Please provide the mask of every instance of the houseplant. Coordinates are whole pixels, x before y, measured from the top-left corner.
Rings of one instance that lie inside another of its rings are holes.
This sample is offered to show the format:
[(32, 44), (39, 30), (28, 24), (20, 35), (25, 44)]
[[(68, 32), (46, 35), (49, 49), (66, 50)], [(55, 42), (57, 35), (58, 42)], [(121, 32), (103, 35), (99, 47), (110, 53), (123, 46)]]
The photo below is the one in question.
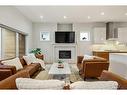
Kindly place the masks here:
[(62, 60), (58, 60), (58, 68), (64, 68), (64, 65)]
[(36, 54), (34, 55), (41, 54), (41, 49), (40, 48), (37, 48), (33, 49), (29, 52), (34, 54)]
[(44, 57), (42, 53), (41, 54), (41, 49), (40, 48), (37, 48), (33, 49), (29, 52), (32, 53), (36, 56), (36, 58), (42, 59), (43, 61)]

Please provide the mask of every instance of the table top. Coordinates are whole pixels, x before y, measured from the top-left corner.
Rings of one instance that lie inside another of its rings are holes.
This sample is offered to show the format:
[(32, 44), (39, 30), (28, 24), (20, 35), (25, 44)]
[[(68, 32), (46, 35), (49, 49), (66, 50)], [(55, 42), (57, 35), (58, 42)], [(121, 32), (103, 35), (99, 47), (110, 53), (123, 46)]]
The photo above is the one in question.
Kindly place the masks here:
[(71, 72), (69, 64), (64, 62), (65, 63), (61, 63), (65, 66), (62, 68), (58, 68), (58, 64), (60, 63), (53, 63), (48, 73), (51, 74), (57, 74), (55, 75), (60, 74), (67, 74), (65, 75), (71, 74)]

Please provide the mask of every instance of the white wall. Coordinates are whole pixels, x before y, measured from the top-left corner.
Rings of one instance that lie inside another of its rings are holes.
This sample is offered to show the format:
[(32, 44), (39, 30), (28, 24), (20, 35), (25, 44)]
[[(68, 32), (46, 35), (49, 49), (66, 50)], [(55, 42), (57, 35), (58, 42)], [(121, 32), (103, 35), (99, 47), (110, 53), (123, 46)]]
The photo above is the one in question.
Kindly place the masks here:
[[(57, 24), (53, 23), (34, 23), (33, 26), (33, 37), (34, 41), (33, 39), (34, 47), (35, 48), (41, 48), (42, 52), (44, 55), (45, 62), (49, 62), (48, 63), (52, 62), (53, 49), (52, 48), (52, 43), (54, 43), (54, 33), (57, 29)], [(51, 37), (51, 40), (49, 41), (40, 41), (40, 32), (50, 32), (51, 34), (50, 33)]]
[[(57, 29), (57, 23), (33, 23), (33, 38), (34, 48), (36, 48), (37, 47), (42, 49), (42, 52), (45, 56), (45, 61), (49, 63), (52, 62), (52, 56), (53, 54), (52, 45), (54, 42), (54, 33)], [(74, 24), (73, 25), (73, 31), (77, 32), (76, 33), (76, 39), (78, 51), (78, 55), (91, 54), (92, 54), (92, 50), (93, 36), (93, 32), (92, 34), (94, 27), (101, 27), (105, 26), (105, 23), (90, 23), (80, 24), (76, 23)], [(89, 42), (80, 42), (79, 39), (80, 31), (90, 31), (91, 35), (91, 41)], [(42, 31), (47, 31), (51, 32), (51, 41), (40, 41), (40, 32)]]
[[(105, 25), (105, 23), (83, 23), (85, 24), (81, 23), (74, 23), (73, 26), (74, 26), (73, 29), (76, 33), (77, 38), (76, 36), (77, 40), (77, 50), (78, 48), (77, 52), (78, 50), (78, 55), (82, 55), (87, 54), (92, 55), (92, 51), (93, 37), (93, 31), (95, 27), (104, 27)], [(80, 41), (80, 40), (79, 37), (80, 39), (79, 35), (80, 37), (80, 32), (84, 32), (82, 31), (89, 31), (90, 33), (90, 41)]]
[(27, 18), (22, 15), (22, 13), (18, 12), (20, 11), (15, 8), (16, 7), (4, 6), (0, 6), (0, 23), (8, 26), (21, 31), (28, 34), (27, 41), (27, 46), (26, 44), (27, 49), (32, 48), (32, 39), (33, 41), (32, 36), (32, 25), (31, 21), (27, 19)]

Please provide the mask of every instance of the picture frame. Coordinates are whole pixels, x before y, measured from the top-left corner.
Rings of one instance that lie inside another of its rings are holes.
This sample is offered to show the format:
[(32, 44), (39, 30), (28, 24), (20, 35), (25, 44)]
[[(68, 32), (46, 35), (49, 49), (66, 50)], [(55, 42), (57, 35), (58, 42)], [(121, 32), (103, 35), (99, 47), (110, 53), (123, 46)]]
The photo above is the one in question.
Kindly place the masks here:
[(90, 32), (85, 31), (87, 32), (83, 31), (85, 32), (80, 32), (80, 41), (90, 41)]
[(40, 32), (40, 41), (50, 41), (50, 32)]

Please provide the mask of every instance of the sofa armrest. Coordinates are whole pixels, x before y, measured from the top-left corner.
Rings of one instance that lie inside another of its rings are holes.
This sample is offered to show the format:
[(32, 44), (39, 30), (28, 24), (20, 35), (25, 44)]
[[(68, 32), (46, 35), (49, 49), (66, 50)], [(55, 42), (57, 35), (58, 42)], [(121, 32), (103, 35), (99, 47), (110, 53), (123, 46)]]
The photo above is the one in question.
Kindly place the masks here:
[(99, 70), (103, 69), (108, 70), (109, 64), (109, 62), (85, 62), (83, 65), (84, 68), (82, 69), (87, 70), (85, 69), (91, 70), (89, 69), (93, 70), (91, 69), (95, 70), (93, 69)]
[(0, 81), (12, 75), (12, 71), (9, 69), (0, 69)]
[(21, 78), (19, 77), (26, 78), (30, 78), (29, 74), (26, 70), (22, 70), (13, 75), (1, 81), (0, 82), (0, 89), (17, 89), (15, 80), (17, 79), (15, 78)]
[(82, 62), (106, 62), (108, 60), (104, 59), (100, 59), (96, 58), (94, 59), (86, 59)]
[(113, 81), (117, 81), (118, 83), (118, 89), (127, 89), (127, 80), (124, 78), (118, 75), (108, 71), (104, 70), (101, 75), (99, 79), (102, 80)]
[(16, 67), (14, 66), (4, 65), (0, 65), (0, 69), (9, 69), (13, 72), (11, 73), (14, 74), (16, 73)]
[(83, 56), (77, 56), (77, 63), (81, 63), (83, 59)]

